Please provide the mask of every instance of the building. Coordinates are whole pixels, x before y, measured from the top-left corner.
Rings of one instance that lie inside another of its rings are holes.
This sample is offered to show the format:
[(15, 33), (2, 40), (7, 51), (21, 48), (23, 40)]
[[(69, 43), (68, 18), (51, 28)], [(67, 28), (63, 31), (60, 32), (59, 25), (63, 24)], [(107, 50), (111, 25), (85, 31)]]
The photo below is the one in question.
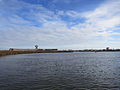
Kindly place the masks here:
[(43, 49), (46, 51), (58, 51), (58, 49)]

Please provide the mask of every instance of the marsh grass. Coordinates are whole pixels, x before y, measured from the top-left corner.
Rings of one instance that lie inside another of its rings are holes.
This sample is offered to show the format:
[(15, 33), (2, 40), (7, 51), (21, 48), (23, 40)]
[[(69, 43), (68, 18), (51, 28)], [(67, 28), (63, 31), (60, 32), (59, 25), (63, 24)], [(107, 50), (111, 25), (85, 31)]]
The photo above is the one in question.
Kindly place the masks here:
[(39, 51), (35, 50), (23, 51), (16, 51), (4, 50), (0, 50), (0, 56), (13, 55), (19, 54), (23, 54), (36, 53), (56, 53), (65, 52), (69, 52), (67, 51)]

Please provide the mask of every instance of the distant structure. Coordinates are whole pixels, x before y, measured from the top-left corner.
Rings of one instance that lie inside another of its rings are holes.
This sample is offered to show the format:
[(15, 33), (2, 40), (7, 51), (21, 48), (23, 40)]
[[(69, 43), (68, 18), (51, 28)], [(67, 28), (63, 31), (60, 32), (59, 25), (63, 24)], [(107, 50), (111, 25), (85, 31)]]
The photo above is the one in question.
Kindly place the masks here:
[(38, 45), (35, 45), (35, 49), (38, 49)]
[(58, 49), (43, 49), (46, 51), (58, 51)]
[(9, 51), (13, 51), (15, 49), (11, 48), (10, 47)]
[(108, 47), (106, 47), (107, 52), (109, 50), (111, 49)]

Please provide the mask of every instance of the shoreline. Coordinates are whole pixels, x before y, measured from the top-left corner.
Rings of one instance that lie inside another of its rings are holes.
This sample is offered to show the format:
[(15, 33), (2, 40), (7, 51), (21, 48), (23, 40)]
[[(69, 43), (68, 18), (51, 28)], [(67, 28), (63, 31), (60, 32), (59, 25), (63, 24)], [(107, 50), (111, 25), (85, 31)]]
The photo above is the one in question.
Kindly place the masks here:
[(4, 50), (0, 50), (0, 57), (4, 56), (13, 55), (21, 54), (25, 54), (38, 53), (64, 53), (77, 52), (96, 52), (94, 53), (101, 52), (120, 52), (120, 51), (16, 51)]
[(73, 51), (16, 51), (4, 50), (0, 50), (0, 57), (5, 56), (11, 55), (24, 54), (37, 53), (60, 53), (71, 52)]

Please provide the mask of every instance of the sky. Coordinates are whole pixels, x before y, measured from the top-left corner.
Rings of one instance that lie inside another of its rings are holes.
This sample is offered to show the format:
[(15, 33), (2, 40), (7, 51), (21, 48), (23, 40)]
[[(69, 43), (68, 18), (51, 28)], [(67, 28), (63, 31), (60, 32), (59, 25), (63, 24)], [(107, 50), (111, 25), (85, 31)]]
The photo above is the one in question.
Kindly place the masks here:
[(120, 48), (120, 0), (0, 0), (0, 49), (19, 48), (33, 48), (35, 47), (33, 46), (37, 44), (40, 48), (49, 48), (68, 49), (97, 49), (109, 47), (112, 48)]

